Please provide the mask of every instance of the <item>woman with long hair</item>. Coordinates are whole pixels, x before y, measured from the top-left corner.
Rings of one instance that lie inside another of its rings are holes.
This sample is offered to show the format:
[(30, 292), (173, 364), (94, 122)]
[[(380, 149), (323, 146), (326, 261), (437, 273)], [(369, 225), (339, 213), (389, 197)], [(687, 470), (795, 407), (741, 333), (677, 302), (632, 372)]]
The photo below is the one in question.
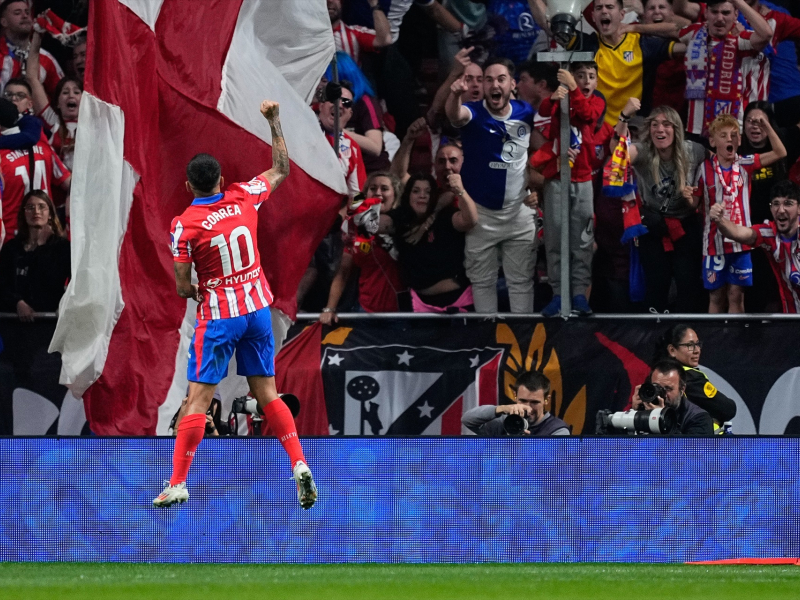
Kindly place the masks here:
[[(673, 277), (676, 283), (677, 293), (674, 310), (683, 313), (706, 312), (708, 304), (705, 298), (702, 282), (702, 219), (697, 210), (699, 199), (693, 195), (693, 186), (698, 168), (706, 158), (707, 152), (702, 145), (684, 139), (684, 125), (678, 113), (669, 106), (661, 106), (654, 109), (646, 120), (642, 141), (630, 145), (630, 158), (637, 180), (638, 191), (642, 200), (642, 222), (648, 229), (648, 233), (639, 238), (639, 254), (645, 276), (645, 306), (664, 313), (669, 307), (669, 293)], [(632, 97), (621, 113), (616, 129), (620, 137), (628, 134), (628, 120), (639, 110), (640, 102)]]
[(67, 168), (72, 171), (76, 128), (78, 121), (80, 103), (83, 91), (83, 85), (81, 81), (72, 77), (64, 77), (58, 83), (54, 91), (53, 99), (55, 104), (51, 106), (50, 100), (43, 85), (38, 77), (34, 75), (39, 73), (39, 59), (41, 40), (41, 34), (34, 33), (27, 59), (27, 80), (31, 88), (34, 112), (46, 122), (51, 131), (49, 142)]
[(327, 325), (338, 321), (337, 308), (354, 268), (358, 267), (358, 297), (361, 308), (366, 312), (398, 312), (401, 308), (401, 296), (406, 290), (400, 276), (393, 240), (390, 236), (377, 234), (381, 214), (385, 214), (397, 206), (401, 191), (401, 184), (397, 178), (385, 172), (377, 172), (370, 175), (365, 182), (363, 197), (359, 196), (350, 206), (348, 212), (349, 216), (343, 227), (344, 249), (339, 266), (331, 284), (327, 302), (320, 315), (320, 322)]
[(22, 321), (32, 321), (35, 312), (55, 312), (71, 275), (70, 262), (70, 246), (49, 196), (43, 190), (34, 190), (25, 195), (19, 211), (17, 235), (3, 246), (0, 252), (0, 311), (16, 312)]
[(477, 224), (478, 212), (474, 202), (464, 188), (460, 175), (448, 175), (449, 190), (448, 195), (457, 201), (457, 206), (452, 202), (440, 203), (436, 180), (429, 174), (418, 174), (410, 177), (406, 183), (398, 208), (381, 216), (381, 230), (392, 234), (398, 249), (401, 272), (411, 291), (413, 312), (465, 312), (473, 307), (472, 291), (464, 269), (464, 234)]
[(652, 365), (666, 358), (675, 359), (683, 365), (686, 377), (686, 396), (690, 401), (709, 413), (718, 426), (733, 419), (737, 410), (735, 402), (717, 389), (709, 380), (707, 376), (699, 367), (701, 351), (703, 345), (695, 330), (685, 324), (676, 324), (663, 333), (657, 341)]

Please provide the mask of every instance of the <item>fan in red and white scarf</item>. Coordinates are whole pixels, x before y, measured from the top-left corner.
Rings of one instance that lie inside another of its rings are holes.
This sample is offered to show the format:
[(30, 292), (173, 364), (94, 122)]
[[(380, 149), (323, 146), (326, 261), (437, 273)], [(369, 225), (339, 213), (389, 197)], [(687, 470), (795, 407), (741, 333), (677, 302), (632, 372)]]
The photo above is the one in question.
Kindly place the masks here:
[[(707, 137), (709, 124), (719, 115), (725, 113), (732, 114), (741, 122), (744, 109), (747, 101), (744, 95), (744, 79), (742, 63), (745, 58), (754, 56), (769, 43), (773, 33), (772, 29), (762, 16), (746, 4), (745, 0), (713, 0), (707, 4), (705, 13), (706, 21), (702, 23), (695, 23), (680, 31), (680, 40), (687, 45), (685, 63), (687, 81), (686, 95), (689, 105), (687, 132)], [(739, 9), (755, 31), (734, 32), (737, 14), (735, 9)]]

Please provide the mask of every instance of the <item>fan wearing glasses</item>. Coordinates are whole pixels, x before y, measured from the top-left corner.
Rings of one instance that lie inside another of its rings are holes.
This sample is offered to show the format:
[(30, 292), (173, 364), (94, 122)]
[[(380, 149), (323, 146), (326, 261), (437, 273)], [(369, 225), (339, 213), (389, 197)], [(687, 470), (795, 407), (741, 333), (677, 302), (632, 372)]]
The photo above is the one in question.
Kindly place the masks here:
[(677, 324), (672, 327), (661, 336), (656, 345), (654, 364), (666, 358), (673, 358), (682, 364), (685, 372), (686, 380), (686, 386), (685, 395), (690, 401), (709, 413), (718, 426), (733, 419), (737, 411), (735, 402), (720, 391), (710, 382), (707, 376), (699, 367), (700, 356), (703, 344), (694, 329), (684, 324)]

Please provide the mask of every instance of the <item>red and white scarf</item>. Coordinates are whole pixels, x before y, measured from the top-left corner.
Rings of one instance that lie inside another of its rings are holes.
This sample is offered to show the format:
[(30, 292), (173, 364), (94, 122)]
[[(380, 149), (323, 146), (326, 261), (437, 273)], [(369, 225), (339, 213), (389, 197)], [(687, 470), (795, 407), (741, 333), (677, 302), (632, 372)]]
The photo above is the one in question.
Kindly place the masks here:
[(738, 36), (728, 33), (723, 40), (711, 47), (713, 42), (709, 39), (708, 26), (706, 24), (697, 30), (689, 42), (684, 60), (687, 76), (687, 82), (685, 96), (687, 100), (703, 100), (705, 107), (703, 119), (703, 135), (707, 137), (709, 124), (721, 113), (730, 113), (738, 118), (742, 108), (743, 96), (743, 81), (740, 58), (738, 52)]
[(718, 183), (723, 192), (723, 205), (728, 219), (732, 222), (738, 224), (744, 224), (741, 203), (737, 201), (739, 193), (739, 189), (741, 181), (741, 172), (739, 160), (739, 155), (735, 156), (731, 169), (731, 186), (726, 184), (723, 171), (719, 163), (717, 155), (713, 155), (712, 162)]

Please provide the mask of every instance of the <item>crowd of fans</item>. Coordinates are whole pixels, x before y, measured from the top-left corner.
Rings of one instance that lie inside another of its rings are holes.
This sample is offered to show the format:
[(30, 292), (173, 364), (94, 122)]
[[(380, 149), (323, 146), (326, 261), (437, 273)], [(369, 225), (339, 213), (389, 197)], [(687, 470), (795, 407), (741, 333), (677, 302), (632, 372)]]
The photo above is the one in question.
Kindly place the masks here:
[[(5, 0), (0, 5), (0, 90), (0, 172), (2, 176), (2, 197), (0, 201), (0, 312), (16, 313), (22, 321), (33, 321), (35, 313), (56, 311), (71, 275), (68, 231), (71, 172), (86, 58), (86, 36), (78, 29), (86, 25), (88, 2), (79, 1), (28, 2), (24, 0)], [(34, 15), (57, 16), (75, 26), (58, 27), (47, 34), (41, 23), (34, 27)], [(69, 29), (77, 31), (75, 35), (65, 35)], [(62, 63), (69, 74), (65, 76)]]
[[(326, 0), (337, 54), (320, 85), (315, 107), (324, 135), (337, 153), (349, 189), (338, 218), (316, 252), (298, 291), (298, 306), (329, 324), (343, 311), (496, 312), (559, 314), (565, 295), (575, 315), (597, 312), (798, 312), (800, 306), (800, 250), (796, 183), (800, 183), (800, 74), (795, 42), (800, 40), (800, 21), (797, 4), (754, 0), (595, 0), (566, 49), (594, 52), (595, 61), (560, 65), (536, 60), (539, 52), (561, 49), (550, 34), (544, 0)], [(15, 312), (22, 318), (54, 309), (69, 277), (68, 227), (70, 175), (86, 55), (85, 38), (41, 34), (32, 17), (47, 9), (78, 26), (86, 24), (87, 2), (6, 0), (0, 4), (0, 88), (0, 167), (3, 177), (0, 266), (0, 312)], [(569, 221), (561, 223), (560, 105), (566, 96), (570, 102)], [(568, 227), (569, 254), (562, 257), (561, 228)], [(561, 281), (561, 264), (569, 260), (571, 281)]]
[[(573, 314), (600, 312), (799, 312), (800, 250), (796, 185), (800, 180), (800, 80), (795, 42), (800, 42), (800, 17), (794, 4), (754, 0), (713, 0), (703, 3), (681, 0), (596, 0), (585, 10), (583, 23), (565, 49), (552, 39), (544, 0), (326, 0), (337, 50), (338, 78), (331, 68), (321, 83), (316, 109), (331, 146), (338, 131), (338, 155), (350, 189), (334, 228), (318, 250), (298, 293), (298, 306), (331, 324), (341, 311), (498, 312), (561, 314), (562, 297), (568, 295)], [(570, 100), (569, 223), (561, 223), (560, 110), (565, 96)], [(595, 61), (560, 65), (537, 60), (538, 52), (564, 49), (595, 53)], [(438, 60), (437, 89), (424, 90), (432, 56)], [(421, 39), (435, 27), (436, 48), (419, 49)], [(561, 229), (569, 227), (569, 256), (561, 256)], [(561, 260), (569, 260), (571, 281), (561, 282)]]

